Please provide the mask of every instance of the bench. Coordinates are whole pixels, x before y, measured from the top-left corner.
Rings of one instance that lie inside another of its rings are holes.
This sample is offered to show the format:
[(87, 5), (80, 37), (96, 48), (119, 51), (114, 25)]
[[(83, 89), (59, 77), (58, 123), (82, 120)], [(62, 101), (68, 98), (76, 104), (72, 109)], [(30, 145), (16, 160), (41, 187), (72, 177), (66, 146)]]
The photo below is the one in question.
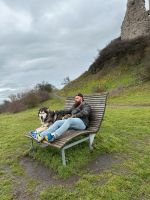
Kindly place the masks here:
[[(96, 94), (84, 95), (84, 99), (91, 107), (90, 123), (89, 127), (85, 130), (69, 130), (59, 138), (52, 142), (48, 142), (44, 140), (42, 143), (38, 143), (40, 144), (44, 144), (45, 146), (49, 146), (54, 147), (61, 150), (61, 154), (62, 160), (63, 165), (66, 165), (65, 150), (69, 148), (85, 141), (89, 141), (89, 147), (91, 151), (93, 148), (93, 144), (94, 138), (96, 134), (99, 130), (103, 119), (106, 106), (107, 94), (108, 93), (103, 93), (101, 94)], [(71, 108), (74, 103), (74, 97), (69, 97), (66, 99), (65, 108), (66, 109), (67, 109)], [(27, 137), (31, 139), (31, 147), (33, 150), (33, 142), (36, 140), (34, 139), (28, 135), (26, 135)], [(72, 141), (75, 139), (76, 139), (76, 141)]]

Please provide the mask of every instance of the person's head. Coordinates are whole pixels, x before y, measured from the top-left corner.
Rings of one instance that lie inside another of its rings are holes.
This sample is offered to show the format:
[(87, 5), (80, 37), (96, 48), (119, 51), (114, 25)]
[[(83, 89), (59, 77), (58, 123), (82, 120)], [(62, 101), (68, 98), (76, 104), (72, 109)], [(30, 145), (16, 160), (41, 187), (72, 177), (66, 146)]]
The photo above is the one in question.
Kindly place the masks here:
[(83, 95), (81, 93), (77, 93), (79, 94), (75, 95), (74, 100), (75, 100), (75, 104), (79, 105), (80, 104), (84, 101)]

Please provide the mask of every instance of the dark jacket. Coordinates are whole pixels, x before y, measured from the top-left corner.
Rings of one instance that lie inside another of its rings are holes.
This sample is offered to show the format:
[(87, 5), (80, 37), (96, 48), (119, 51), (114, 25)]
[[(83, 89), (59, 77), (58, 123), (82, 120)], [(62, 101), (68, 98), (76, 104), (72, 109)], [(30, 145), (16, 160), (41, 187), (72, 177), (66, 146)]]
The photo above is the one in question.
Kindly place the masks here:
[(89, 125), (89, 118), (91, 110), (91, 109), (90, 105), (83, 101), (80, 105), (76, 107), (75, 104), (69, 109), (68, 109), (57, 111), (57, 113), (65, 115), (63, 114), (69, 114), (74, 115), (74, 117), (80, 118), (84, 123), (86, 126), (87, 128)]

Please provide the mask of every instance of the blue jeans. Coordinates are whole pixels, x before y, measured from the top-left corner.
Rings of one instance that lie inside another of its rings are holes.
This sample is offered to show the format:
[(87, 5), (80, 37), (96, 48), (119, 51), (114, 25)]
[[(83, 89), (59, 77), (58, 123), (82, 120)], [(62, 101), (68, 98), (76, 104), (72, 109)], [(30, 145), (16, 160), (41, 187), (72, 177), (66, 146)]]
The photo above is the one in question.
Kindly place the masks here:
[(69, 119), (59, 120), (57, 121), (46, 130), (40, 133), (41, 136), (44, 137), (48, 134), (50, 133), (55, 136), (54, 137), (54, 138), (58, 138), (59, 137), (69, 129), (82, 130), (86, 129), (86, 127), (83, 121), (79, 118), (67, 118)]

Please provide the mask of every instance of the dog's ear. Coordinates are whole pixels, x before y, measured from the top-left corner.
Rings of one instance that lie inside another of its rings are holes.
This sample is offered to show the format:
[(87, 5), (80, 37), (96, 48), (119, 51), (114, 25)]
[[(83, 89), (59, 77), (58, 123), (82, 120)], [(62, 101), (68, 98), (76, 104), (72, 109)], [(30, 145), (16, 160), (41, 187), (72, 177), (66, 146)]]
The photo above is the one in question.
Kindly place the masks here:
[(45, 110), (46, 113), (49, 113), (49, 108), (46, 107)]
[(41, 107), (38, 111), (38, 117), (41, 110)]
[(38, 115), (39, 117), (39, 113), (43, 111), (45, 112), (48, 108), (46, 107), (41, 107), (38, 111)]
[(47, 107), (43, 107), (39, 110), (42, 112), (49, 113), (49, 108)]

